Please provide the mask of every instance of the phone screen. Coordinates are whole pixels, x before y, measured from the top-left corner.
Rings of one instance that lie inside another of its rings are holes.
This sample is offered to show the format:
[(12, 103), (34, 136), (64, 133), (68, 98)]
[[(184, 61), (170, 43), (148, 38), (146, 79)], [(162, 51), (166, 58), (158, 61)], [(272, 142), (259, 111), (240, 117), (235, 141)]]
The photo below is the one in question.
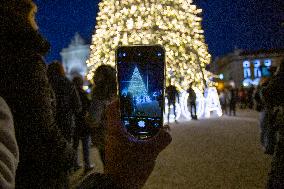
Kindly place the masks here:
[(165, 52), (162, 46), (124, 46), (118, 48), (116, 52), (116, 61), (118, 76), (118, 80), (120, 104), (121, 120), (124, 126), (131, 135), (140, 139), (143, 139), (151, 137), (155, 135), (163, 125), (164, 94), (165, 72)]

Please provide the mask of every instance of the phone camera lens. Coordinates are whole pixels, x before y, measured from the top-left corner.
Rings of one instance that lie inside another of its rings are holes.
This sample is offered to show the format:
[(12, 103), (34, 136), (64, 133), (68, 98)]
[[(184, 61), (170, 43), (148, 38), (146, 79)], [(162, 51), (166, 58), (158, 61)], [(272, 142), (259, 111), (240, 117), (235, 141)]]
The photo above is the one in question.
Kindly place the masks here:
[(159, 56), (162, 56), (162, 53), (158, 52), (157, 55), (157, 56), (161, 57)]
[(126, 57), (126, 53), (123, 53), (123, 57)]

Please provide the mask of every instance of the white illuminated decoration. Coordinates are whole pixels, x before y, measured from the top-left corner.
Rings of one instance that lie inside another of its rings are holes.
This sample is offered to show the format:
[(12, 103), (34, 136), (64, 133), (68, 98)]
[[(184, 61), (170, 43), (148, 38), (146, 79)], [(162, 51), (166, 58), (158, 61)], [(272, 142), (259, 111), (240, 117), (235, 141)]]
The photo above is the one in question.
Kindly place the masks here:
[(222, 111), (220, 103), (218, 94), (216, 88), (212, 87), (211, 88), (207, 88), (205, 91), (205, 96), (204, 94), (205, 100), (205, 109), (204, 113), (206, 118), (210, 117), (211, 113), (213, 112), (217, 113), (218, 116), (220, 116), (222, 115)]
[[(197, 98), (196, 103), (197, 113), (197, 117), (200, 118), (204, 117), (207, 118), (211, 117), (211, 115), (213, 115), (222, 116), (222, 111), (217, 91), (215, 87), (210, 87), (205, 90), (205, 95), (203, 96), (202, 92), (196, 88), (194, 88)], [(181, 119), (182, 115), (186, 120), (191, 120), (191, 116), (187, 103), (188, 93), (184, 91), (182, 93), (181, 91), (179, 102), (181, 103), (176, 103), (176, 112), (177, 118), (175, 119)], [(168, 107), (167, 100), (166, 98), (165, 107), (166, 105), (165, 110), (164, 121), (167, 122), (168, 117)], [(173, 107), (171, 106), (170, 122), (173, 122), (174, 120)]]
[[(200, 118), (204, 115), (204, 111), (205, 101), (203, 94), (196, 88), (193, 88), (196, 94), (197, 99), (196, 100), (196, 107), (197, 111), (196, 111), (198, 119), (199, 118)], [(188, 106), (187, 102), (189, 94), (187, 92), (183, 92), (181, 96), (181, 101), (182, 113), (184, 117), (190, 120), (191, 120), (191, 115)]]
[(243, 62), (244, 76), (243, 84), (246, 88), (247, 87), (251, 85), (258, 85), (260, 81), (261, 77), (270, 76), (270, 71), (269, 71), (271, 64), (272, 66), (272, 61), (269, 59), (265, 59), (262, 64), (260, 60), (253, 60), (253, 76), (252, 78), (251, 71), (251, 65), (249, 61), (245, 61)]
[(263, 77), (267, 77), (271, 76), (270, 68), (272, 64), (272, 63), (271, 59), (268, 59), (264, 60), (264, 66), (262, 68), (262, 75)]
[(144, 128), (145, 126), (145, 122), (143, 121), (139, 121), (138, 124), (139, 127)]
[(270, 67), (272, 64), (272, 63), (271, 59), (266, 59), (265, 61), (264, 59), (264, 64), (266, 67)]
[[(176, 102), (176, 120), (180, 119), (182, 113), (181, 109), (181, 105), (183, 105)], [(169, 100), (165, 99), (165, 111), (164, 118), (164, 122), (167, 122), (168, 120), (168, 112), (169, 110), (168, 105), (168, 101)], [(169, 119), (170, 122), (174, 122), (175, 118), (175, 116), (173, 112), (173, 105), (171, 105), (170, 108), (170, 113), (171, 111)]]
[(245, 79), (243, 82), (243, 86), (247, 87), (253, 83), (253, 80), (249, 78)]
[(256, 78), (260, 78), (261, 77), (261, 73), (260, 62), (259, 60), (255, 60), (254, 63), (254, 77)]
[(249, 61), (245, 61), (243, 62), (244, 74), (244, 78), (250, 78), (251, 77), (250, 62)]
[(247, 86), (251, 85), (252, 81), (253, 82), (251, 78), (251, 74), (250, 63), (249, 61), (244, 61), (243, 64), (244, 73), (244, 77), (243, 86), (247, 87)]

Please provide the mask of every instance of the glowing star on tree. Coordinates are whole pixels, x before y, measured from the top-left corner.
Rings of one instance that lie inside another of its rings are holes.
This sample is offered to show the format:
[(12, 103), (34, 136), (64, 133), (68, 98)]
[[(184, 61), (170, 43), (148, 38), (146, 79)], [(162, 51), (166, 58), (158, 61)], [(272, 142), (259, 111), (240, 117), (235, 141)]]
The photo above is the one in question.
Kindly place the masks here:
[(166, 69), (167, 83), (170, 78), (173, 83), (180, 90), (185, 90), (192, 81), (195, 81), (197, 89), (203, 91), (206, 84), (213, 85), (209, 79), (212, 74), (205, 70), (206, 65), (210, 63), (211, 56), (208, 52), (208, 48), (205, 41), (201, 24), (201, 17), (198, 15), (203, 11), (192, 4), (192, 0), (161, 0), (157, 1), (147, 0), (129, 0), (125, 1), (113, 0), (102, 0), (99, 4), (99, 12), (97, 16), (97, 23), (95, 32), (92, 37), (92, 41), (90, 57), (87, 61), (88, 71), (87, 77), (90, 81), (97, 67), (103, 64), (115, 65), (115, 49), (119, 46), (123, 45), (142, 44), (159, 44), (165, 47), (166, 53)]

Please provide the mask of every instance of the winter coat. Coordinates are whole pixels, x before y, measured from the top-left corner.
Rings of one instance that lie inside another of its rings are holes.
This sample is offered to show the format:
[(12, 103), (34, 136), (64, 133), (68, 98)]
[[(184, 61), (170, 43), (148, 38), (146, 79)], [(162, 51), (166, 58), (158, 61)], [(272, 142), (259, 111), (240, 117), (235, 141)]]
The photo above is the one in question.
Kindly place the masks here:
[(56, 121), (60, 130), (67, 141), (71, 141), (75, 126), (75, 115), (81, 111), (81, 103), (80, 98), (74, 85), (64, 76), (57, 75), (53, 75), (49, 80), (50, 83), (52, 88), (55, 95), (56, 103)]
[(264, 110), (264, 106), (263, 101), (261, 97), (261, 94), (260, 93), (262, 89), (262, 86), (258, 86), (255, 93), (254, 98), (256, 102), (256, 110), (260, 112)]
[(220, 101), (221, 105), (226, 106), (229, 104), (230, 98), (229, 100), (229, 95), (227, 91), (223, 91), (225, 92), (221, 92), (219, 96)]
[[(284, 106), (284, 72), (282, 72), (273, 77), (266, 87), (263, 88), (261, 92), (265, 103), (265, 106), (271, 109), (272, 109), (279, 106)], [(279, 134), (283, 136), (284, 136), (284, 127), (278, 127)], [(280, 142), (284, 144), (284, 141), (282, 141)]]
[(235, 106), (237, 102), (237, 91), (235, 89), (231, 89), (228, 96), (229, 96), (229, 102), (230, 106)]
[[(280, 125), (274, 125), (274, 126), (278, 133), (278, 140), (272, 162), (271, 166), (271, 170), (269, 174), (269, 177), (268, 184), (267, 188), (272, 189), (284, 188), (284, 181), (283, 183), (284, 177), (284, 125), (283, 123)], [(267, 87), (266, 87), (262, 89), (262, 93), (266, 106), (273, 108), (280, 107), (278, 106), (284, 107), (284, 72), (281, 72), (272, 78)], [(272, 116), (275, 118), (276, 116), (277, 115)]]
[(75, 126), (76, 124), (75, 130), (75, 134), (79, 136), (80, 137), (84, 137), (90, 135), (90, 128), (87, 122), (86, 121), (86, 116), (90, 106), (90, 101), (87, 96), (87, 93), (81, 88), (76, 88), (78, 92), (80, 99), (80, 100), (82, 104), (82, 108), (80, 112), (76, 114), (75, 119)]
[(190, 87), (187, 91), (189, 95), (188, 98), (188, 103), (195, 103), (196, 99), (196, 95), (195, 91), (191, 88)]
[(13, 189), (15, 186), (15, 180), (16, 170), (19, 160), (19, 151), (18, 147), (14, 130), (14, 127), (12, 115), (8, 106), (4, 100), (0, 96), (0, 188), (7, 189)]
[(56, 189), (67, 188), (68, 177), (67, 172), (75, 156), (71, 146), (68, 146), (67, 141), (63, 138), (56, 125), (52, 106), (51, 91), (46, 74), (46, 66), (41, 56), (48, 51), (48, 44), (35, 30), (33, 30), (25, 19), (17, 15), (16, 12), (5, 12), (1, 6), (0, 15), (0, 39), (1, 43), (0, 50), (0, 95), (4, 98), (11, 110), (14, 120), (15, 133), (19, 148), (20, 158), (16, 175), (16, 188), (31, 189), (36, 189), (51, 188)]
[[(179, 95), (177, 90), (175, 86), (171, 85), (166, 88), (166, 92), (168, 100), (168, 103), (171, 104), (175, 104), (176, 100), (177, 97), (178, 99), (178, 95)], [(179, 99), (178, 100), (179, 102)]]
[(92, 120), (91, 129), (91, 135), (92, 141), (99, 149), (103, 149), (105, 145), (106, 129), (106, 117), (105, 113), (107, 105), (110, 103), (110, 100), (102, 99), (97, 99), (95, 96), (92, 100), (89, 111), (90, 116)]

